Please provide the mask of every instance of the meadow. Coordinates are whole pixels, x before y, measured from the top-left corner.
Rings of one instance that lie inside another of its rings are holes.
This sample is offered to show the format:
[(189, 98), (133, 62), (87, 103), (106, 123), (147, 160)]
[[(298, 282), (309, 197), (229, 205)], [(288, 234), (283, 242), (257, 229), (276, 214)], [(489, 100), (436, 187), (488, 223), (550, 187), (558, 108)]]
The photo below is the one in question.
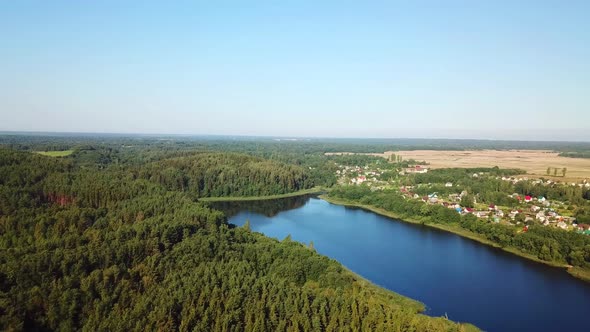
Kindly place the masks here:
[(70, 155), (75, 151), (71, 150), (65, 150), (63, 151), (36, 151), (36, 153), (46, 156), (55, 157), (65, 157)]

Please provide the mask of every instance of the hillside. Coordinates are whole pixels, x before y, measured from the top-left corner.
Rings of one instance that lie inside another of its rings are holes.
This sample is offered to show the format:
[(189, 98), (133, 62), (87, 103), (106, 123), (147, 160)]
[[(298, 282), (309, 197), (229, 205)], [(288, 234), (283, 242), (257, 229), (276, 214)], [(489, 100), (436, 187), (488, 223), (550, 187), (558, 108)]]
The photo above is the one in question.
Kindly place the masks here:
[(313, 183), (301, 167), (281, 163), (241, 154), (233, 153), (199, 153), (192, 155), (167, 159), (142, 166), (138, 173), (139, 177), (159, 184), (170, 190), (189, 192), (199, 197), (240, 196), (259, 196), (284, 194), (313, 187)]

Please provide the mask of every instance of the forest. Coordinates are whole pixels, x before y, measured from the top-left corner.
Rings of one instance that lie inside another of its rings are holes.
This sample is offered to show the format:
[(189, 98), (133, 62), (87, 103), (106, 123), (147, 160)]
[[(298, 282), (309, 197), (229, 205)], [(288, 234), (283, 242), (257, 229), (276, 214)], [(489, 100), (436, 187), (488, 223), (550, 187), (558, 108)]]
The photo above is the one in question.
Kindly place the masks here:
[[(199, 197), (220, 195), (235, 196), (288, 192), (317, 185), (322, 173), (310, 176), (305, 172), (319, 155), (288, 164), (283, 161), (290, 152), (262, 160), (266, 152), (247, 155), (242, 150), (231, 153), (206, 152), (204, 148), (167, 148), (167, 143), (139, 144), (133, 141), (101, 143), (82, 137), (73, 145), (60, 138), (50, 143), (37, 139), (0, 146), (0, 330), (12, 331), (31, 330), (143, 331), (147, 330), (222, 331), (459, 331), (477, 330), (473, 326), (421, 315), (424, 305), (371, 284), (305, 245), (286, 239), (278, 241), (253, 232), (247, 227), (233, 227), (222, 213), (198, 201)], [(31, 151), (47, 151), (44, 147), (76, 150), (70, 156), (57, 158), (39, 155)]]
[(150, 180), (163, 186), (169, 190), (187, 192), (199, 197), (242, 196), (263, 196), (288, 193), (313, 187), (314, 183), (307, 175), (302, 167), (289, 165), (277, 162), (235, 153), (201, 153), (190, 156), (167, 159), (142, 166), (137, 172), (138, 178)]

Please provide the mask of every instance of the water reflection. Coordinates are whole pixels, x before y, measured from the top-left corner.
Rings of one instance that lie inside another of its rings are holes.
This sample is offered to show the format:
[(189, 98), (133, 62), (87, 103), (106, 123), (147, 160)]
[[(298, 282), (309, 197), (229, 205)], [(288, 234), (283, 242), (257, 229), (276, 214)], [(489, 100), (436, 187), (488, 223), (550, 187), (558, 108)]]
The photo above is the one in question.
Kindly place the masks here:
[(209, 202), (209, 206), (214, 209), (224, 212), (228, 219), (232, 218), (240, 212), (247, 211), (269, 217), (275, 217), (278, 213), (299, 208), (305, 205), (312, 197), (316, 197), (318, 195), (304, 195), (302, 196), (292, 197), (268, 200), (246, 201)]

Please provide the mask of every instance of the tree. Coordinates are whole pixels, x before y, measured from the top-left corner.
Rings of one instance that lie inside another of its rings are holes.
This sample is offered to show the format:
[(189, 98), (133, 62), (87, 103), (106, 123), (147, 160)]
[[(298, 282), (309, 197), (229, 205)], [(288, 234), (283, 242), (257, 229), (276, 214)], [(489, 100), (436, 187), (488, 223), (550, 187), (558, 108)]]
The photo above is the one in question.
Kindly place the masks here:
[(546, 173), (548, 175), (550, 175), (551, 171), (551, 167), (548, 167)]
[(251, 230), (250, 220), (248, 219), (246, 219), (245, 224), (244, 222), (243, 228), (248, 231), (252, 231)]
[(468, 194), (466, 195), (465, 195), (461, 198), (460, 205), (464, 207), (473, 208), (475, 199), (474, 199), (473, 195)]
[(562, 170), (562, 174), (564, 178), (566, 176), (567, 168), (564, 167)]
[(554, 176), (557, 176), (558, 169), (556, 168), (554, 168)]

